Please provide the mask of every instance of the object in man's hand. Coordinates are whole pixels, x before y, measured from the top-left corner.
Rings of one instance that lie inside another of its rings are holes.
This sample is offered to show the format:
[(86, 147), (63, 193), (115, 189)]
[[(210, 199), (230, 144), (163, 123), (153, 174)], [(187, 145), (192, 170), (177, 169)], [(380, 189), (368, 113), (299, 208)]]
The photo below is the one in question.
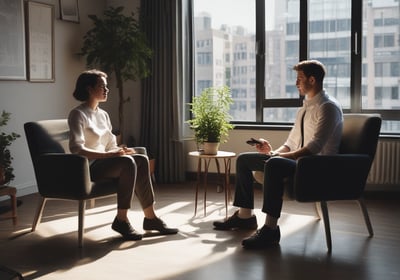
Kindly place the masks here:
[(254, 138), (250, 138), (252, 139), (246, 141), (246, 143), (252, 146), (255, 146), (257, 144), (263, 144), (262, 142)]

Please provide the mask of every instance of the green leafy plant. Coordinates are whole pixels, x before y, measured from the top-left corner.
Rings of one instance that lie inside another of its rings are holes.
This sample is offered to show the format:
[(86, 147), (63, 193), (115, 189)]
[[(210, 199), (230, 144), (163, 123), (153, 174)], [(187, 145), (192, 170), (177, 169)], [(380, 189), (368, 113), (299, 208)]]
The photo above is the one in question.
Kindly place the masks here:
[(128, 80), (134, 80), (147, 77), (150, 73), (150, 68), (149, 63), (152, 57), (152, 51), (148, 44), (145, 33), (141, 30), (139, 21), (135, 18), (133, 12), (128, 16), (122, 15), (123, 7), (109, 7), (104, 13), (104, 18), (100, 18), (95, 15), (87, 16), (94, 22), (94, 28), (90, 29), (85, 35), (83, 44), (80, 55), (86, 56), (86, 65), (92, 67), (98, 67), (103, 71), (109, 74), (115, 73), (116, 83), (119, 96), (119, 105), (118, 109), (119, 113), (118, 119), (121, 138), (124, 139), (123, 135), (124, 127), (124, 103), (128, 102), (129, 98), (124, 98), (124, 82)]
[(193, 98), (193, 102), (189, 104), (194, 117), (190, 120), (187, 120), (194, 132), (195, 138), (197, 143), (212, 142), (226, 142), (226, 137), (228, 136), (228, 132), (235, 127), (230, 122), (232, 118), (229, 112), (230, 106), (233, 102), (231, 95), (230, 88), (226, 86), (220, 87), (212, 87), (204, 89), (200, 95)]
[[(0, 181), (2, 184), (6, 184), (15, 178), (12, 165), (11, 165), (13, 158), (8, 148), (20, 135), (14, 132), (10, 133), (6, 133), (1, 130), (0, 137), (0, 170), (3, 174), (0, 177)], [(0, 118), (0, 127), (6, 126), (10, 118), (11, 113), (3, 111)]]

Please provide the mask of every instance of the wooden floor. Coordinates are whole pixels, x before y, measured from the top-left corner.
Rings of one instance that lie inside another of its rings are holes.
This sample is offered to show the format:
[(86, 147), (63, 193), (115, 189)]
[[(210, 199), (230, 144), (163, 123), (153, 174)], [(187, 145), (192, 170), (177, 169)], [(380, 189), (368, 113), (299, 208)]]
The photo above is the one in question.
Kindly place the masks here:
[[(176, 185), (155, 185), (157, 211), (167, 224), (178, 227), (181, 233), (170, 236), (148, 236), (140, 241), (123, 242), (110, 226), (115, 214), (115, 197), (97, 200), (95, 208), (88, 209), (85, 222), (85, 242), (83, 250), (77, 248), (77, 203), (61, 201), (49, 201), (45, 208), (42, 222), (32, 234), (30, 228), (38, 198), (37, 194), (21, 197), (22, 204), (18, 208), (18, 225), (13, 228), (11, 220), (0, 220), (0, 266), (18, 271), (27, 279), (195, 279), (324, 279), (370, 279), (383, 280), (400, 279), (400, 195), (389, 195), (368, 194), (366, 202), (375, 233), (370, 239), (357, 204), (350, 202), (336, 202), (328, 204), (330, 212), (333, 248), (332, 253), (327, 253), (323, 223), (315, 218), (313, 205), (294, 202), (285, 202), (280, 224), (282, 236), (280, 246), (263, 251), (250, 251), (242, 249), (240, 241), (252, 233), (248, 231), (231, 232), (213, 231), (212, 221), (225, 218), (224, 195), (216, 192), (216, 188), (210, 186), (207, 199), (207, 216), (203, 216), (202, 198), (199, 202), (199, 212), (194, 217), (194, 182)], [(141, 231), (143, 216), (135, 197), (129, 216), (135, 228)], [(259, 210), (261, 202), (261, 192), (256, 190), (256, 199), (258, 224), (263, 224), (264, 216)], [(1, 201), (0, 206), (4, 208), (8, 201)], [(236, 208), (229, 206), (229, 214)], [(4, 274), (0, 274), (0, 279), (7, 279)]]

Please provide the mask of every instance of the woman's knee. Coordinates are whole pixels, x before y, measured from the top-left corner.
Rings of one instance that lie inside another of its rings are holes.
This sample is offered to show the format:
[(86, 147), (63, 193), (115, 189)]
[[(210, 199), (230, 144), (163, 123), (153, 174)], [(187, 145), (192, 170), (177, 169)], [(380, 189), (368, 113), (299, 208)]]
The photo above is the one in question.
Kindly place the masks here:
[(136, 163), (138, 170), (139, 168), (142, 169), (144, 167), (148, 169), (149, 163), (148, 157), (147, 156), (138, 154), (139, 155), (136, 155), (132, 157)]
[(120, 157), (119, 158), (119, 163), (122, 169), (127, 170), (129, 170), (135, 172), (137, 168), (137, 164), (133, 158), (129, 156), (122, 156)]

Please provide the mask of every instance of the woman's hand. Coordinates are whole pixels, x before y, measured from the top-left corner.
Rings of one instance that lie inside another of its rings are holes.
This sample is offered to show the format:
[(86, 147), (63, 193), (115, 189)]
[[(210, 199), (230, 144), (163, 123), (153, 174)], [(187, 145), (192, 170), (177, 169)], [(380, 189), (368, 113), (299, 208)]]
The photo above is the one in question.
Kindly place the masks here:
[(126, 155), (131, 155), (136, 153), (136, 152), (133, 148), (129, 148), (125, 146), (123, 146), (119, 148), (105, 153), (106, 157), (116, 157)]
[(133, 148), (129, 148), (125, 146), (125, 147), (122, 148), (124, 152), (124, 155), (129, 155), (136, 154), (136, 152)]

